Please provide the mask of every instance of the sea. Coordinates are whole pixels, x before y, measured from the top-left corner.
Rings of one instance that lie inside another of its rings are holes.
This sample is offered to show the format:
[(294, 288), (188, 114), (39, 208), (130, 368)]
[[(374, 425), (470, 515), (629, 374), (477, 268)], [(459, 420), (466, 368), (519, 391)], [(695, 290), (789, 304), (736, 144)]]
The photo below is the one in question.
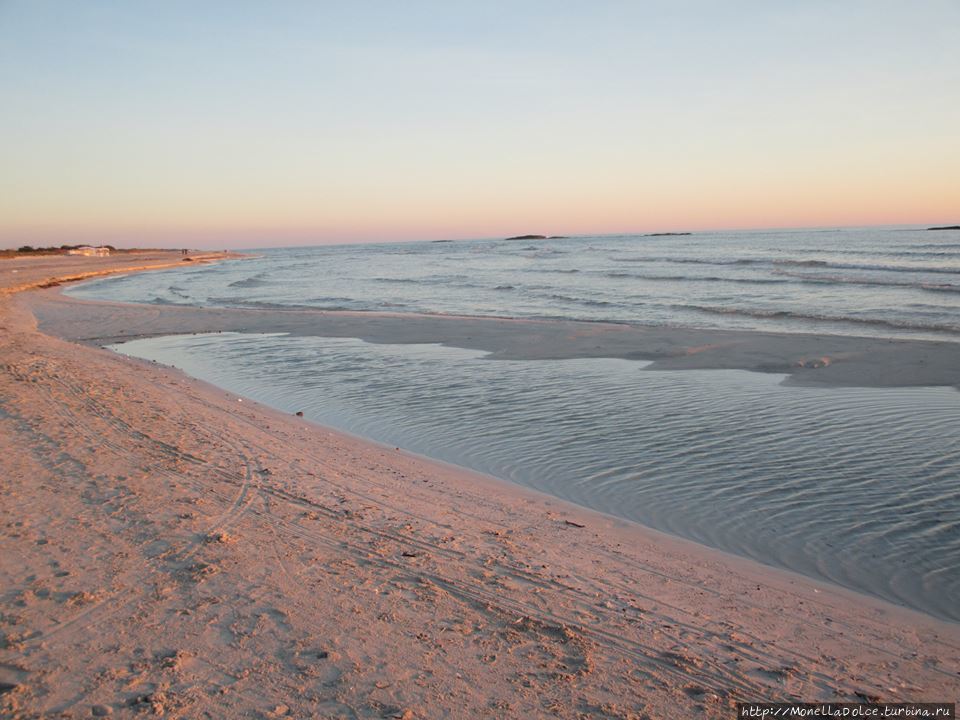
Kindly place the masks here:
[[(479, 471), (678, 536), (912, 608), (949, 621), (960, 621), (960, 392), (946, 387), (850, 388), (784, 386), (783, 376), (731, 370), (648, 370), (645, 362), (617, 359), (493, 360), (480, 351), (429, 344), (375, 344), (358, 339), (292, 336), (279, 333), (219, 333), (133, 340), (113, 347), (116, 351), (169, 364), (221, 387), (329, 426)], [(256, 250), (257, 259), (106, 278), (69, 289), (77, 297), (149, 304), (486, 316), (933, 340), (960, 343), (960, 231), (930, 231), (915, 227), (699, 232), (688, 235), (622, 235), (354, 244)]]

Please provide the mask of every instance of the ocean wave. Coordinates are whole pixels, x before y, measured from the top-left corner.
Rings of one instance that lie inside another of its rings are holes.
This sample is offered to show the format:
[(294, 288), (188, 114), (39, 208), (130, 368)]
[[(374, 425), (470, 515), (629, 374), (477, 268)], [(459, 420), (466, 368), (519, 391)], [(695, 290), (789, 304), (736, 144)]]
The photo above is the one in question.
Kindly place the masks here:
[(681, 304), (674, 304), (674, 308), (718, 315), (737, 316), (759, 319), (794, 320), (824, 322), (849, 323), (888, 328), (892, 329), (956, 334), (960, 332), (960, 325), (955, 325), (936, 323), (917, 323), (886, 319), (836, 315), (838, 316), (810, 313), (804, 313), (781, 310), (764, 310)]
[(941, 249), (946, 246), (939, 246), (939, 250), (932, 250), (918, 251), (908, 250), (881, 252), (880, 254), (892, 257), (900, 257), (909, 258), (913, 257), (922, 258), (937, 258), (941, 257), (954, 258), (960, 258), (960, 253), (956, 250), (947, 250)]
[(960, 275), (960, 267), (949, 268), (945, 267), (937, 267), (909, 265), (867, 264), (845, 263), (827, 263), (824, 267), (832, 269), (860, 270), (886, 272), (911, 273), (956, 274)]
[(705, 282), (715, 282), (764, 285), (773, 284), (786, 284), (791, 282), (790, 280), (773, 278), (752, 278), (709, 276), (683, 275), (652, 275), (640, 273), (611, 272), (605, 273), (605, 277), (619, 279), (634, 279), (658, 281), (665, 281), (684, 282), (688, 281)]
[(310, 297), (306, 302), (308, 307), (313, 307), (319, 304), (329, 304), (331, 303), (342, 304), (359, 308), (364, 308), (369, 307), (369, 302), (348, 297), (326, 296)]
[(960, 285), (946, 284), (921, 284), (920, 287), (923, 290), (933, 292), (960, 293)]
[(773, 260), (773, 264), (778, 265), (785, 265), (809, 267), (826, 267), (830, 265), (827, 261), (817, 260), (792, 260), (794, 259), (778, 260)]
[(829, 269), (858, 270), (888, 272), (948, 274), (960, 274), (960, 267), (951, 267), (920, 265), (898, 265), (878, 263), (848, 263), (809, 259), (745, 258), (731, 259), (677, 257), (648, 256), (644, 257), (611, 257), (607, 259), (617, 262), (642, 263), (640, 262), (726, 266), (738, 265), (753, 266), (769, 266), (773, 267), (784, 266), (813, 267)]
[(810, 275), (785, 271), (777, 271), (778, 274), (795, 279), (800, 282), (811, 284), (836, 285), (843, 285), (887, 287), (896, 287), (936, 292), (960, 293), (960, 285), (945, 283), (929, 283), (888, 279), (878, 279), (854, 278), (845, 276), (827, 275)]
[(251, 288), (262, 287), (269, 284), (265, 279), (266, 273), (259, 273), (249, 277), (229, 283), (227, 287), (246, 288)]
[(208, 306), (277, 311), (301, 311), (306, 310), (317, 311), (321, 310), (326, 311), (344, 310), (357, 311), (368, 311), (373, 309), (373, 304), (348, 298), (322, 297), (312, 298), (296, 303), (284, 303), (243, 299), (235, 297), (208, 297), (204, 305)]
[(563, 302), (568, 302), (586, 306), (609, 306), (614, 304), (608, 301), (588, 299), (589, 298), (578, 298), (556, 293), (549, 296), (550, 299), (559, 300)]
[(415, 278), (402, 278), (380, 277), (370, 278), (372, 282), (403, 285), (445, 285), (453, 287), (481, 287), (483, 286), (470, 282), (466, 282), (470, 279), (468, 275), (460, 274), (456, 275), (438, 275)]
[[(960, 257), (960, 253), (955, 249), (950, 251), (951, 247), (960, 249), (960, 245), (936, 244), (938, 245), (914, 245), (909, 249), (892, 250), (886, 247), (878, 247), (854, 249), (846, 249), (832, 248), (828, 251), (830, 255), (852, 256), (858, 256), (866, 258), (884, 257), (895, 258), (908, 258), (915, 257), (919, 258), (942, 257)], [(823, 253), (823, 249), (811, 248), (793, 248), (791, 252)], [(919, 250), (915, 248), (929, 248)]]
[(256, 309), (275, 310), (292, 310), (315, 309), (308, 305), (280, 303), (274, 302), (250, 300), (245, 299), (234, 296), (229, 297), (208, 297), (203, 304), (207, 306)]
[(960, 250), (960, 243), (932, 243), (928, 244), (917, 244), (912, 247), (919, 248), (944, 249), (953, 249)]
[(629, 257), (607, 257), (611, 261), (616, 262), (639, 263), (645, 262), (687, 264), (708, 265), (741, 265), (764, 264), (772, 264), (773, 259), (750, 259), (746, 258), (732, 259), (704, 258), (649, 256), (638, 257), (633, 256)]

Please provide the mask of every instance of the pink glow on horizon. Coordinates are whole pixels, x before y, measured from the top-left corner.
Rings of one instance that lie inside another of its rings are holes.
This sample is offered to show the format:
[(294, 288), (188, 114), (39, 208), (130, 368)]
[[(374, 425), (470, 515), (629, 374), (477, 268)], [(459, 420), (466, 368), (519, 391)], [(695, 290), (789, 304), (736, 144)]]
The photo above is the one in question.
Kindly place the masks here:
[(108, 244), (123, 248), (146, 247), (172, 248), (187, 247), (217, 249), (384, 242), (402, 242), (424, 240), (452, 240), (505, 237), (526, 233), (567, 236), (639, 234), (651, 232), (681, 232), (754, 231), (803, 228), (829, 228), (883, 226), (928, 226), (957, 224), (960, 212), (916, 215), (893, 211), (888, 213), (858, 215), (842, 212), (821, 216), (811, 223), (806, 216), (755, 217), (752, 222), (726, 217), (717, 222), (706, 220), (691, 222), (659, 220), (633, 224), (574, 222), (567, 223), (528, 221), (470, 226), (423, 226), (404, 231), (386, 227), (335, 228), (285, 227), (239, 227), (163, 228), (157, 227), (85, 228), (32, 227), (13, 232), (0, 230), (0, 247), (16, 248), (22, 245), (43, 246), (58, 246), (62, 244)]

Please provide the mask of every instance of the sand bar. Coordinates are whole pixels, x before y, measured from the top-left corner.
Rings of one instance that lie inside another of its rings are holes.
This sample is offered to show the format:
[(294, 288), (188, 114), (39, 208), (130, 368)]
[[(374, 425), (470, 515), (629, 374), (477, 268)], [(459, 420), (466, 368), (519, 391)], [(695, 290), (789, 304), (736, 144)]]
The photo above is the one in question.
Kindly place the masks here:
[(225, 331), (358, 338), (377, 343), (438, 343), (454, 347), (486, 351), (491, 359), (615, 358), (650, 361), (649, 370), (736, 369), (787, 375), (788, 384), (873, 387), (944, 386), (960, 388), (960, 341), (894, 340), (883, 338), (661, 327), (592, 322), (295, 309), (200, 308), (177, 306), (81, 301), (50, 292), (31, 299), (32, 310), (44, 331), (71, 340), (98, 345), (151, 336)]
[[(52, 331), (96, 345), (111, 338), (218, 329), (256, 329), (254, 312), (123, 306), (70, 300), (47, 288), (0, 298), (0, 604), (0, 715), (14, 717), (161, 714), (167, 717), (522, 718), (731, 717), (735, 700), (955, 701), (960, 693), (960, 627), (673, 538), (523, 489), (351, 437), (266, 408), (165, 368), (55, 337)], [(472, 342), (480, 321), (417, 320), (328, 313), (328, 327), (372, 340), (394, 332), (402, 341)], [(639, 329), (571, 323), (552, 338), (555, 346), (574, 342), (580, 353)], [(0, 263), (4, 287), (83, 273), (90, 260), (81, 257), (24, 277)], [(800, 339), (761, 362), (796, 362), (824, 350)], [(659, 363), (702, 362), (712, 351), (682, 353), (675, 335)], [(518, 341), (483, 349), (511, 357), (521, 352)], [(550, 324), (502, 322), (526, 334)], [(842, 361), (806, 369), (826, 379)], [(110, 258), (97, 271), (131, 265), (128, 258)], [(212, 317), (250, 324), (217, 328)], [(689, 350), (705, 345), (702, 335), (690, 337)], [(929, 342), (931, 357), (951, 350)], [(881, 368), (872, 382), (891, 384)]]

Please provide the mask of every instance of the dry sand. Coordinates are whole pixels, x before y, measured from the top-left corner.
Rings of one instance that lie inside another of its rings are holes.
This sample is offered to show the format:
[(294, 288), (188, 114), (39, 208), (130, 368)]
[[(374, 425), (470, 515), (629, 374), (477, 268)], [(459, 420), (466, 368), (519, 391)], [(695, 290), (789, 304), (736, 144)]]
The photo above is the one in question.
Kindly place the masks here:
[[(408, 718), (614, 718), (733, 717), (732, 702), (743, 700), (955, 701), (960, 693), (960, 627), (676, 539), (535, 493), (329, 430), (257, 405), (171, 370), (39, 333), (31, 308), (40, 307), (49, 326), (73, 327), (72, 336), (104, 337), (103, 318), (76, 327), (96, 305), (63, 300), (51, 289), (0, 297), (0, 693), (0, 715), (7, 717), (86, 717), (98, 714), (181, 717)], [(0, 262), (0, 283), (8, 287), (79, 273), (89, 259), (60, 260), (40, 271), (9, 272), (16, 261)], [(122, 257), (100, 262), (97, 271), (132, 264)], [(193, 311), (171, 315), (147, 309), (182, 323)], [(131, 324), (125, 333), (154, 332)]]

